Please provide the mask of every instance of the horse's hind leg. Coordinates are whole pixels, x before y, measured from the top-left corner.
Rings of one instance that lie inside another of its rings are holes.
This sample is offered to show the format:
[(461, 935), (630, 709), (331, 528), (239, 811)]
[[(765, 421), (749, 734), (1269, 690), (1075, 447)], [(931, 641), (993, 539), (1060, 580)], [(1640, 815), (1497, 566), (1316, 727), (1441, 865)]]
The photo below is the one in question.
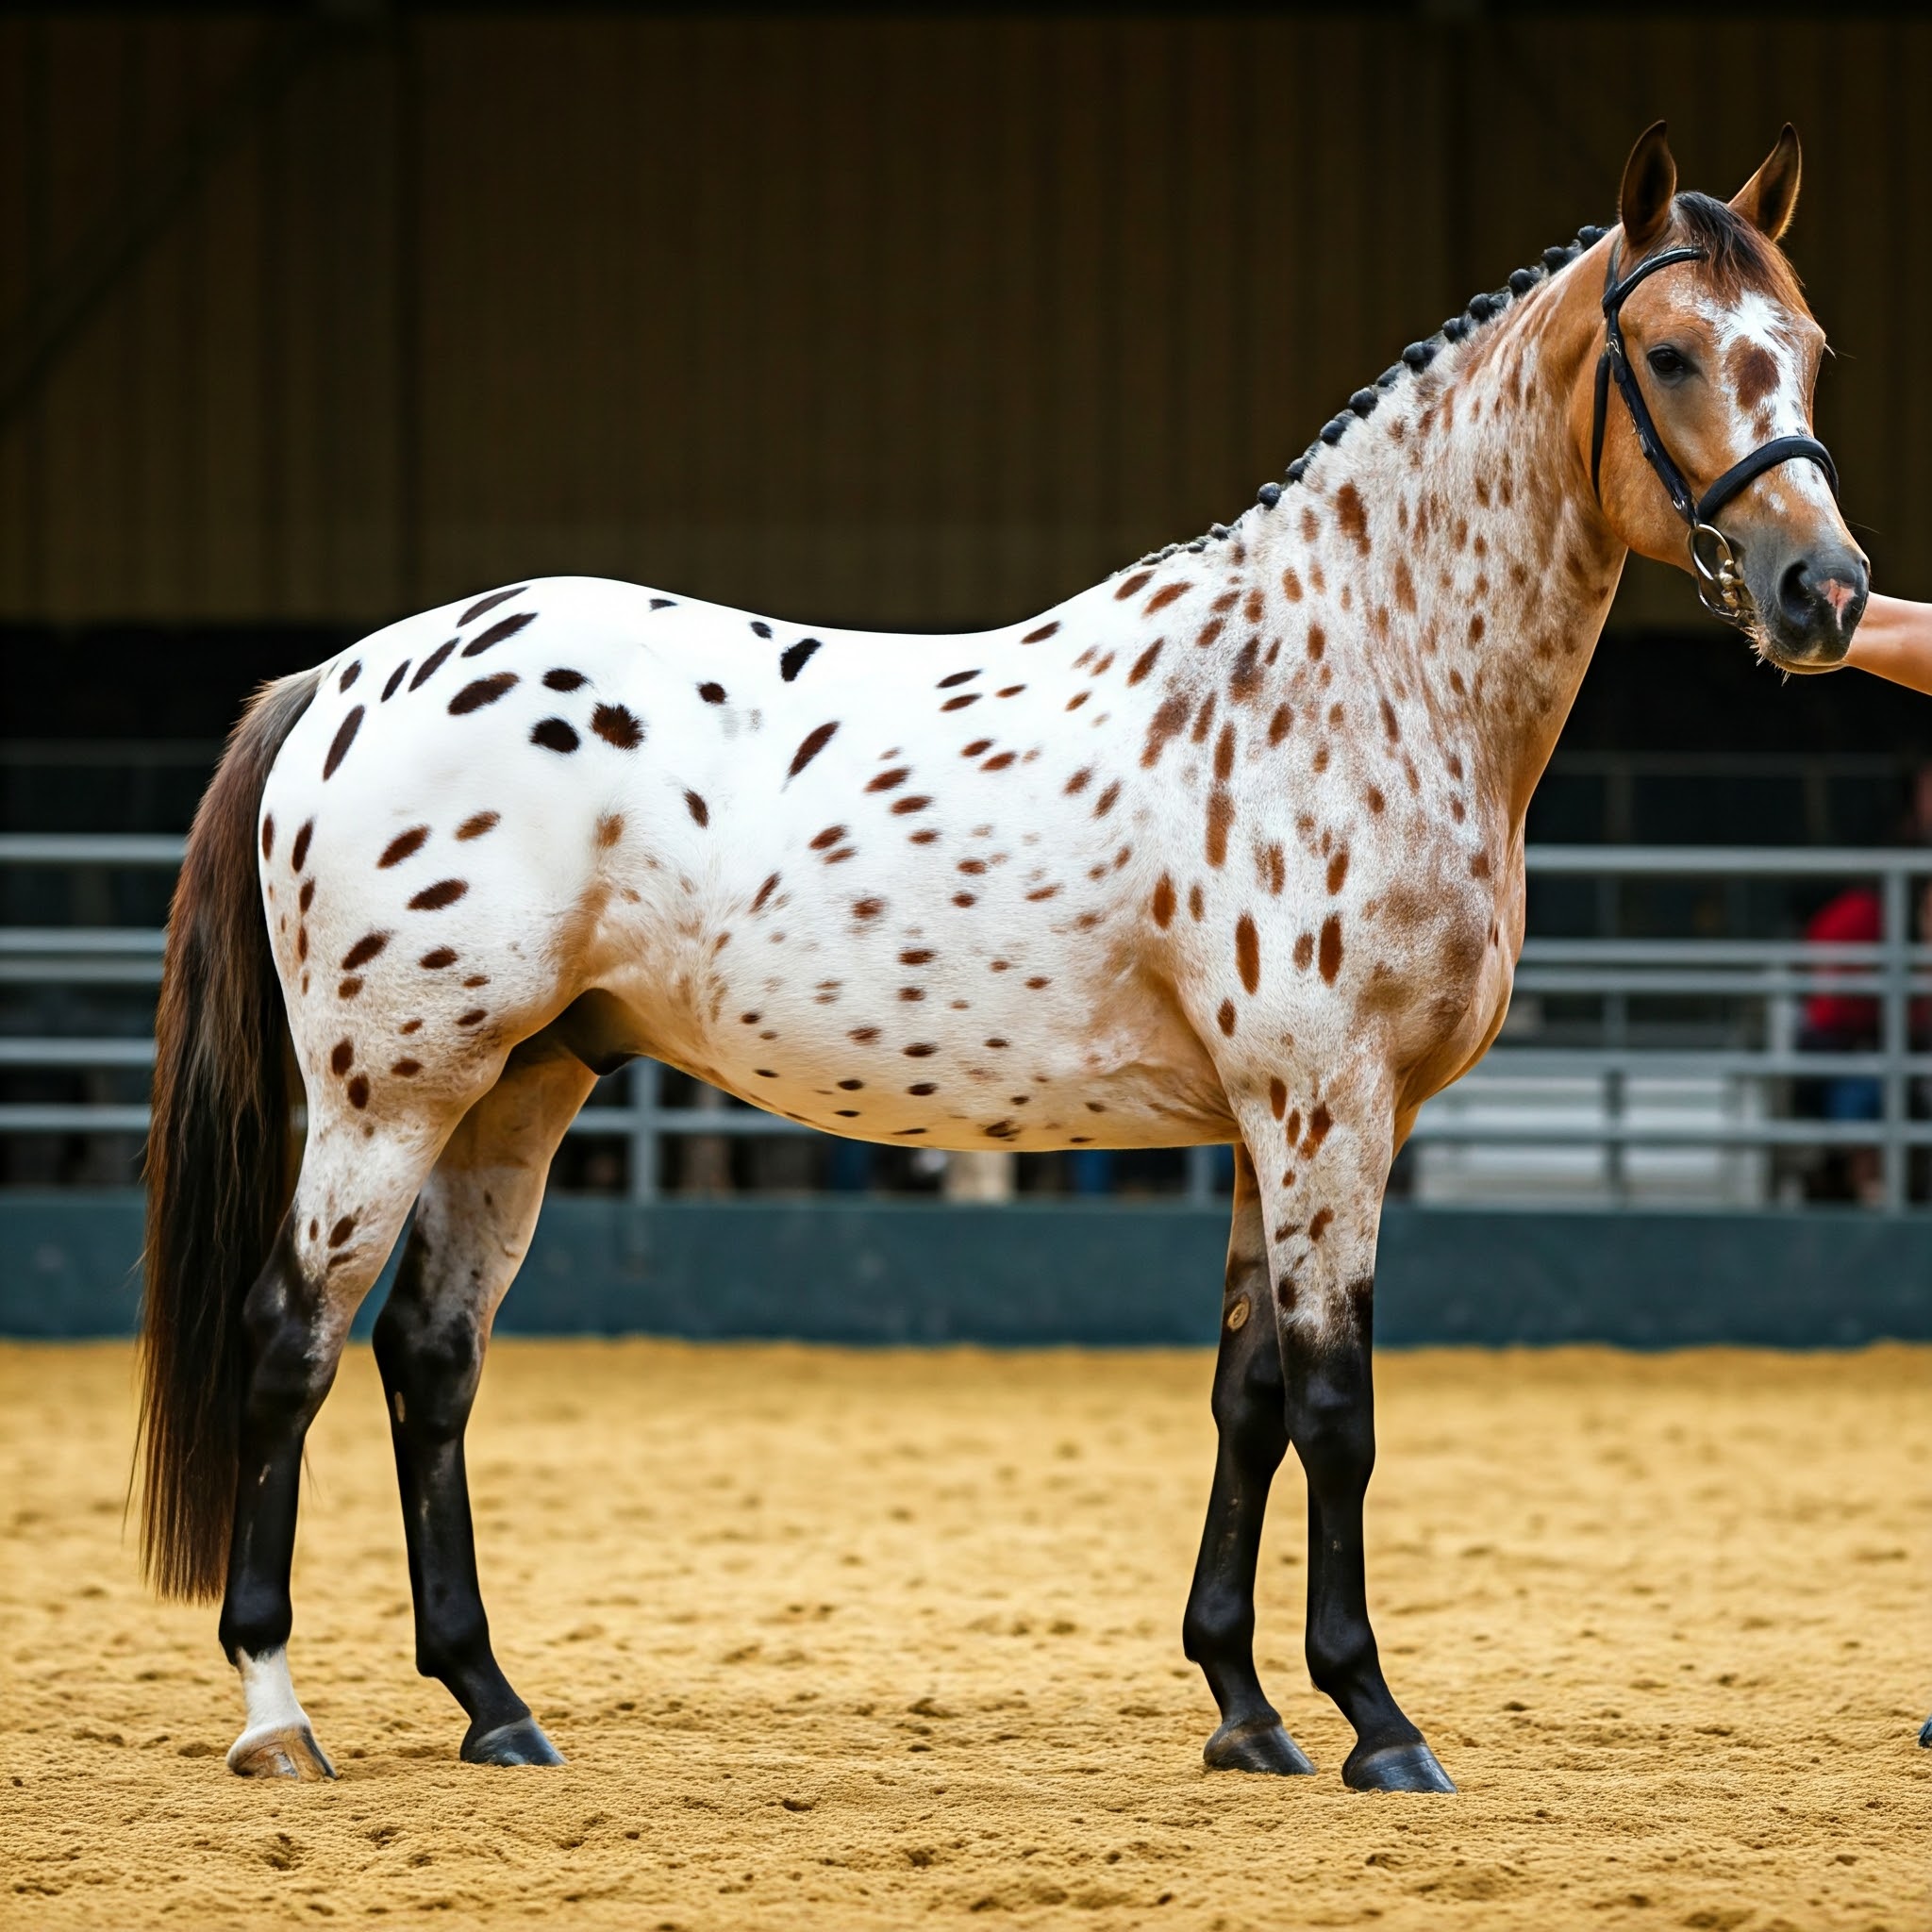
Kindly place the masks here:
[(249, 1356), (228, 1573), (219, 1628), (221, 1646), (241, 1674), (248, 1716), (226, 1761), (239, 1774), (318, 1778), (335, 1774), (294, 1693), (286, 1657), (292, 1618), (290, 1586), (303, 1449), (308, 1428), (333, 1381), (350, 1319), (388, 1257), (434, 1150), (435, 1133), (375, 1124), (344, 1107), (341, 1118), (314, 1116), (293, 1200), (268, 1261), (242, 1303), (242, 1322)]
[(1281, 1354), (1272, 1311), (1267, 1247), (1255, 1171), (1245, 1146), (1238, 1146), (1234, 1209), (1213, 1398), (1218, 1445), (1213, 1489), (1183, 1626), (1185, 1654), (1203, 1669), (1223, 1720), (1203, 1752), (1208, 1768), (1298, 1774), (1314, 1768), (1286, 1730), (1260, 1686), (1253, 1657), (1257, 1563), (1270, 1486), (1288, 1447)]
[(388, 1402), (404, 1514), (416, 1626), (417, 1668), (448, 1687), (471, 1720), (460, 1752), (465, 1760), (509, 1765), (563, 1762), (495, 1661), (477, 1578), (463, 1441), (494, 1312), (516, 1273), (535, 1225), (551, 1156), (595, 1078), (581, 1062), (554, 1046), (535, 1040), (517, 1050), (497, 1085), (464, 1116), (423, 1190), (396, 1284), (375, 1325), (375, 1346)]

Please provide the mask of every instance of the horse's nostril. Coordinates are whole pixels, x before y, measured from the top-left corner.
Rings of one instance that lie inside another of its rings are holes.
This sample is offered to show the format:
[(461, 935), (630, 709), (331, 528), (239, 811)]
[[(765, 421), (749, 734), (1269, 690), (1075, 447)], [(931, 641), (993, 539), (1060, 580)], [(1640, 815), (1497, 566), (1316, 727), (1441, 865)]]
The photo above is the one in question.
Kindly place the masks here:
[(1807, 625), (1817, 613), (1819, 600), (1811, 584), (1807, 561), (1801, 558), (1788, 567), (1779, 579), (1778, 595), (1782, 613), (1795, 625)]

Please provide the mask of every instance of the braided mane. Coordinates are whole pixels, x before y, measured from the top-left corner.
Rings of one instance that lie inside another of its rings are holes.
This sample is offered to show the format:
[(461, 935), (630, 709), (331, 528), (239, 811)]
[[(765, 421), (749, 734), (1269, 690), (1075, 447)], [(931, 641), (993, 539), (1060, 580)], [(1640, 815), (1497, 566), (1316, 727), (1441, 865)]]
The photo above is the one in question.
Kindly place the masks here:
[[(1447, 320), (1432, 337), (1407, 344), (1399, 358), (1370, 385), (1355, 391), (1344, 409), (1330, 418), (1308, 447), (1287, 467), (1286, 487), (1298, 486), (1324, 450), (1338, 444), (1352, 426), (1372, 414), (1383, 397), (1406, 378), (1425, 369), (1447, 345), (1459, 344), (1507, 311), (1513, 301), (1557, 274), (1609, 232), (1604, 225), (1585, 225), (1572, 242), (1544, 249), (1540, 264), (1514, 270), (1503, 287), (1473, 296), (1462, 312)], [(1727, 266), (1722, 273), (1750, 279), (1774, 279), (1778, 266), (1794, 281), (1780, 253), (1768, 245), (1726, 206), (1703, 195), (1687, 193), (1676, 198), (1680, 219), (1710, 255), (1714, 267), (1722, 259)], [(1187, 542), (1171, 543), (1138, 559), (1141, 566), (1162, 561), (1183, 550), (1197, 552), (1234, 534), (1230, 525), (1216, 522), (1206, 534)], [(1260, 486), (1256, 502), (1262, 510), (1274, 510), (1285, 493), (1284, 484), (1272, 479)]]

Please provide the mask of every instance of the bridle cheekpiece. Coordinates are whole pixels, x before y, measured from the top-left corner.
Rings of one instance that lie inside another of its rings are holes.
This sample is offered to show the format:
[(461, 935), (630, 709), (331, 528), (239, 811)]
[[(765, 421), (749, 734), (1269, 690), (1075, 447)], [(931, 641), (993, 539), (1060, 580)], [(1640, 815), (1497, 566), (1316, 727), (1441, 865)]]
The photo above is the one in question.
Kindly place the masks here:
[(1763, 472), (1790, 460), (1811, 460), (1821, 467), (1836, 498), (1840, 485), (1833, 461), (1824, 444), (1807, 436), (1782, 436), (1765, 442), (1722, 474), (1701, 496), (1696, 496), (1659, 435), (1628, 357), (1621, 328), (1620, 310), (1626, 298), (1646, 277), (1674, 263), (1707, 259), (1706, 249), (1688, 245), (1663, 250), (1641, 260), (1619, 281), (1620, 237), (1609, 249), (1603, 303), (1607, 341), (1596, 369), (1591, 440), (1591, 484), (1601, 504), (1600, 468), (1607, 424), (1608, 388), (1613, 380), (1628, 409), (1641, 452), (1689, 530), (1688, 547), (1702, 604), (1717, 617), (1748, 630), (1757, 618), (1740, 572), (1739, 555), (1713, 521), (1718, 512)]

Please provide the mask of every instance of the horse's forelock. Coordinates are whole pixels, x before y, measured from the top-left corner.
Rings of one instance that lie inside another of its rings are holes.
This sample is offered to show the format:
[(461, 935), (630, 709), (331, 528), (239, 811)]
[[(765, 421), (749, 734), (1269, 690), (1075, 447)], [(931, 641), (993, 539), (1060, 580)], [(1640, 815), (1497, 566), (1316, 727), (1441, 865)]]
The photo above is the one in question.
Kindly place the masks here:
[(1808, 314), (1798, 275), (1778, 245), (1724, 202), (1698, 192), (1686, 192), (1675, 196), (1672, 236), (1666, 245), (1695, 245), (1707, 255), (1706, 269), (1721, 299), (1733, 304), (1747, 292), (1761, 292), (1799, 314)]

